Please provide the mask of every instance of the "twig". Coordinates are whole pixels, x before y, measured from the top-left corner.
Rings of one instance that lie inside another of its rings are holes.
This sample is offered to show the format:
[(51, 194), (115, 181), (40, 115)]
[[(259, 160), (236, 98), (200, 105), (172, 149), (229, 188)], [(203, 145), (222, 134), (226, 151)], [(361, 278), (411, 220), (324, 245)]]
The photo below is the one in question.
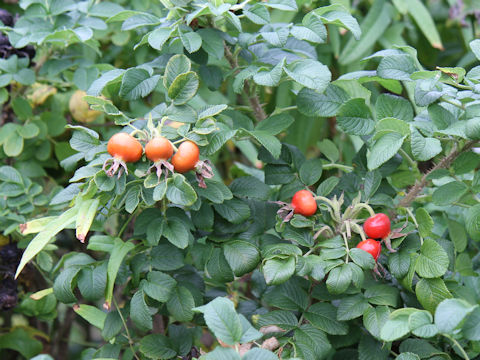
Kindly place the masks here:
[[(248, 80), (245, 80), (244, 85), (244, 90), (247, 96), (256, 118), (259, 122), (267, 118), (267, 116), (262, 106), (258, 97), (255, 92), (255, 86), (251, 84)], [(224, 45), (225, 52), (225, 56), (229, 63), (231, 67), (235, 71), (235, 75), (239, 72), (236, 70), (239, 67), (238, 62), (227, 45)]]
[(127, 338), (128, 338), (128, 342), (131, 350), (136, 360), (140, 360), (133, 347), (134, 342), (131, 336), (127, 325), (122, 313), (121, 312), (120, 308), (119, 308), (117, 303), (115, 297), (113, 297), (113, 301), (116, 309), (121, 319), (123, 325), (125, 329)]
[(460, 150), (456, 148), (450, 154), (445, 157), (437, 164), (431, 169), (424, 174), (420, 181), (415, 184), (408, 192), (404, 198), (399, 202), (398, 207), (408, 208), (420, 193), (426, 185), (428, 181), (428, 176), (434, 171), (440, 169), (449, 168), (456, 158), (463, 152), (469, 151), (478, 141), (470, 141), (465, 144), (465, 146)]

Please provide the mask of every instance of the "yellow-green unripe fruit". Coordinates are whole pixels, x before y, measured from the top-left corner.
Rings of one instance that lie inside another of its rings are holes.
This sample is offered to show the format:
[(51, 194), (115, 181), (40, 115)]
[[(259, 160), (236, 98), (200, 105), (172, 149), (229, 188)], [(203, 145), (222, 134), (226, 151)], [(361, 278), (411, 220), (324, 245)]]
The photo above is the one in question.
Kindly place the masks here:
[(94, 121), (101, 113), (101, 112), (94, 110), (90, 109), (89, 104), (82, 98), (87, 95), (84, 90), (76, 90), (70, 99), (69, 104), (69, 109), (74, 119), (79, 122), (84, 123), (89, 123)]

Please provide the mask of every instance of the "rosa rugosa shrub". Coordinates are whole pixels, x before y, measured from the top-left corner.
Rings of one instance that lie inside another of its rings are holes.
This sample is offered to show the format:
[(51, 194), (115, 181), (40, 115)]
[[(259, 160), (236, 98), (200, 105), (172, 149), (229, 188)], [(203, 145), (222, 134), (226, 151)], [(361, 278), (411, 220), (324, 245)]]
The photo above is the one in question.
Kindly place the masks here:
[[(0, 44), (0, 100), (4, 106), (0, 126), (0, 258), (4, 275), (0, 290), (3, 326), (0, 335), (0, 353), (8, 358), (265, 360), (270, 359), (473, 359), (480, 356), (478, 245), (480, 237), (479, 174), (480, 107), (479, 43), (466, 20), (475, 15), (469, 4), (464, 7), (426, 4), (420, 1), (305, 2), (290, 0), (246, 1), (24, 1), (11, 2), (0, 16), (2, 36)], [(449, 39), (457, 30), (466, 45), (461, 49)]]

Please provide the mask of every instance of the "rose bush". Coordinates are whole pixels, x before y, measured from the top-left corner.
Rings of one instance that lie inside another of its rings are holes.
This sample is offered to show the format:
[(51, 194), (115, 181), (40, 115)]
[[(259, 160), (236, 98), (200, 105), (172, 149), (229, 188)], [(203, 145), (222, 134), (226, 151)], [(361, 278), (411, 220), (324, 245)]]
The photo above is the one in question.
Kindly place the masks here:
[(3, 276), (0, 291), (3, 324), (0, 336), (0, 354), (6, 358), (269, 360), (273, 359), (474, 359), (480, 355), (480, 294), (478, 244), (480, 237), (480, 156), (476, 151), (480, 137), (480, 44), (475, 7), (470, 4), (409, 1), (212, 1), (194, 0), (135, 1), (10, 0), (1, 14), (0, 65), (0, 101), (3, 105), (0, 132), (0, 254)]

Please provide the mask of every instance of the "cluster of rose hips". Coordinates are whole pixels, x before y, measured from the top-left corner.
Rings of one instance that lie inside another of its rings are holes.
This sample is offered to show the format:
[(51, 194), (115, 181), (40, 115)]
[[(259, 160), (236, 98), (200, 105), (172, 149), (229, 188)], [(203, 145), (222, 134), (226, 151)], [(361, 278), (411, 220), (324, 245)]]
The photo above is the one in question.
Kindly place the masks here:
[[(364, 232), (368, 238), (358, 243), (356, 247), (371, 254), (376, 262), (381, 252), (381, 242), (373, 239), (387, 239), (390, 234), (391, 226), (390, 220), (386, 214), (380, 213), (368, 218), (363, 225)], [(291, 213), (285, 217), (289, 219), (295, 213), (308, 217), (316, 213), (317, 209), (317, 203), (315, 197), (307, 190), (300, 190), (295, 193), (292, 199), (291, 204), (285, 207)]]
[[(199, 147), (193, 142), (188, 140), (181, 143), (177, 150), (168, 139), (161, 136), (155, 136), (146, 143), (145, 148), (145, 154), (148, 159), (154, 162), (153, 166), (149, 169), (155, 168), (159, 181), (162, 175), (168, 176), (168, 171), (172, 172), (185, 173), (191, 170), (195, 170), (197, 179), (200, 187), (206, 187), (204, 179), (213, 177), (212, 169), (207, 161), (201, 161), (199, 158)], [(143, 153), (143, 148), (140, 142), (132, 135), (124, 132), (120, 132), (112, 136), (109, 140), (107, 146), (107, 151), (113, 157), (105, 162), (103, 168), (108, 176), (112, 177), (118, 171), (119, 178), (124, 171), (128, 174), (126, 163), (133, 163), (139, 161)], [(171, 157), (171, 163), (167, 162)], [(107, 169), (107, 167), (111, 162), (111, 166)]]

